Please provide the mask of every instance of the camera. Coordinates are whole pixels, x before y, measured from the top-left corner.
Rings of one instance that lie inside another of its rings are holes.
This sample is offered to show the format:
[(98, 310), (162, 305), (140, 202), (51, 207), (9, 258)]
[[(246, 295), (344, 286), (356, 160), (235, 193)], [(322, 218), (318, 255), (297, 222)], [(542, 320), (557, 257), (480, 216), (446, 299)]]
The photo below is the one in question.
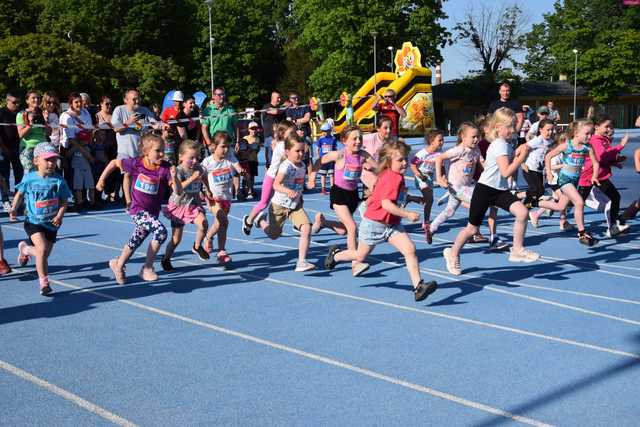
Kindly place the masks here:
[(31, 124), (41, 125), (45, 125), (46, 124), (43, 113), (42, 109), (39, 107), (35, 107), (33, 112), (32, 112), (30, 120)]

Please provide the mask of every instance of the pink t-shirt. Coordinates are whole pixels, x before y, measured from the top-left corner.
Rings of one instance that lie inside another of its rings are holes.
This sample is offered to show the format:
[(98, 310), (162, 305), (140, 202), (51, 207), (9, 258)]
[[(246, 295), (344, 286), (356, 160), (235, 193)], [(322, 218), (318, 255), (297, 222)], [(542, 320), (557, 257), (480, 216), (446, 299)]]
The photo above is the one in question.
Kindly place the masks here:
[(448, 182), (454, 187), (467, 186), (473, 185), (474, 181), (474, 176), (478, 162), (481, 157), (481, 153), (479, 147), (469, 148), (465, 147), (461, 144), (460, 144), (444, 152), (448, 156), (453, 156), (449, 158)]
[[(379, 154), (384, 142), (379, 136), (377, 132), (375, 133), (365, 134), (363, 137), (363, 148), (377, 163), (379, 159)], [(366, 170), (362, 170), (361, 180), (369, 189), (373, 189), (378, 178), (376, 174)]]

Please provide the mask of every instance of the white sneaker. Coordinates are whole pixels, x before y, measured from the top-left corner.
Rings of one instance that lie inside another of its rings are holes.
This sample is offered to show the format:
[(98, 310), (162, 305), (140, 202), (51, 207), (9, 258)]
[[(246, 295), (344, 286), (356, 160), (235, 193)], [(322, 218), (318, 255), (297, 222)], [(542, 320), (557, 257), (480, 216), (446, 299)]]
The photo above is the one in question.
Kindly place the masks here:
[(618, 229), (620, 233), (624, 232), (630, 228), (630, 225), (626, 223), (624, 224), (621, 223), (620, 220), (617, 220), (616, 222)]
[(457, 276), (461, 274), (461, 270), (460, 261), (459, 257), (454, 257), (451, 253), (451, 248), (445, 248), (443, 251), (443, 255), (445, 259), (447, 269), (450, 274)]
[(12, 205), (10, 201), (3, 201), (2, 204), (4, 211), (7, 213), (12, 210), (11, 209)]
[(530, 263), (538, 260), (541, 256), (537, 253), (523, 248), (520, 252), (516, 253), (512, 247), (510, 251), (509, 262), (521, 262)]
[(265, 216), (265, 215), (264, 211), (260, 211), (255, 218), (253, 224), (254, 227), (260, 228), (260, 222)]
[(370, 266), (368, 263), (359, 263), (359, 262), (354, 265), (352, 269), (352, 273), (354, 277), (357, 277), (362, 274), (368, 270), (369, 270)]
[(305, 260), (306, 261), (298, 261), (296, 264), (295, 272), (304, 272), (312, 270), (316, 268), (315, 265), (314, 265), (310, 263)]

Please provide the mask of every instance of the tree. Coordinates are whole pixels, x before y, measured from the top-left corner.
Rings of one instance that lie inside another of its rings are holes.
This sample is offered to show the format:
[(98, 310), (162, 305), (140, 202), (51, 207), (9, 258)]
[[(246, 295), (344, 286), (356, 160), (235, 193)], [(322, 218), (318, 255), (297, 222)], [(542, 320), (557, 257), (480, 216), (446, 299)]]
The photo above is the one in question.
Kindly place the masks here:
[(487, 6), (483, 3), (477, 13), (472, 9), (467, 13), (463, 22), (457, 23), (453, 30), (457, 32), (456, 39), (472, 49), (471, 59), (482, 65), (480, 72), (494, 81), (496, 75), (506, 61), (513, 61), (513, 53), (524, 48), (526, 37), (525, 28), (528, 20), (522, 13), (522, 11), (518, 5), (493, 7)]
[(522, 67), (529, 78), (553, 78), (561, 73), (573, 78), (575, 63), (574, 49), (578, 49), (578, 83), (588, 85), (591, 94), (597, 102), (603, 102), (616, 96), (619, 92), (631, 90), (640, 83), (640, 77), (637, 65), (637, 58), (640, 53), (638, 41), (640, 34), (640, 8), (625, 8), (620, 2), (613, 0), (566, 0), (562, 2), (556, 1), (553, 13), (545, 14), (543, 23), (536, 25), (527, 37), (527, 46), (528, 50), (525, 62)]
[(28, 0), (3, 0), (0, 4), (0, 29), (0, 37), (12, 35), (22, 35), (30, 33), (34, 30), (38, 14), (33, 2)]
[(307, 51), (313, 62), (318, 65), (308, 77), (308, 83), (312, 93), (326, 99), (336, 97), (342, 90), (353, 90), (363, 83), (373, 72), (372, 41), (372, 32), (376, 30), (379, 49), (376, 53), (379, 64), (384, 64), (387, 60), (386, 50), (381, 46), (400, 46), (403, 41), (412, 40), (421, 50), (423, 60), (427, 65), (441, 62), (440, 49), (448, 42), (450, 34), (438, 23), (447, 16), (443, 13), (441, 0), (422, 0), (418, 1), (398, 0), (389, 1), (375, 0), (364, 2), (344, 2), (336, 0), (292, 0), (293, 19), (299, 30), (298, 36), (293, 43), (300, 48)]
[(110, 93), (113, 69), (109, 61), (78, 43), (71, 43), (51, 35), (37, 34), (29, 34), (22, 36), (11, 36), (0, 39), (0, 69), (5, 70), (0, 76), (0, 93), (4, 93), (8, 89), (19, 89), (23, 91), (35, 88), (42, 90), (50, 89), (65, 97), (70, 91), (83, 91), (96, 95), (104, 93)]
[(142, 97), (148, 102), (154, 102), (161, 103), (164, 95), (167, 91), (173, 88), (182, 88), (187, 80), (183, 68), (175, 64), (172, 59), (165, 59), (158, 56), (140, 52), (133, 55), (117, 57), (112, 60), (113, 67), (119, 74), (119, 78), (113, 79), (112, 82), (117, 89), (123, 90), (129, 87), (134, 87), (138, 89)]

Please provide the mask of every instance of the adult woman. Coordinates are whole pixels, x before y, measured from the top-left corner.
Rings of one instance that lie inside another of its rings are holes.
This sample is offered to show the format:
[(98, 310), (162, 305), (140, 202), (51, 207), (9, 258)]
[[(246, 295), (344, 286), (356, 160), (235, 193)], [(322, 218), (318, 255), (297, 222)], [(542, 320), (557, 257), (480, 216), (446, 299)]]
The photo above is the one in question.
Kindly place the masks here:
[(59, 123), (60, 105), (59, 100), (55, 93), (48, 91), (43, 94), (41, 106), (42, 111), (48, 112), (47, 123), (49, 125), (48, 132), (50, 141), (57, 147), (60, 145), (61, 129), (58, 127)]
[[(106, 95), (101, 97), (100, 104), (100, 109), (96, 114), (97, 129), (94, 133), (95, 159), (95, 173), (98, 178), (108, 162), (109, 162), (117, 157), (117, 144), (115, 132), (111, 123), (112, 119), (112, 100)], [(117, 199), (121, 183), (121, 174), (111, 174), (106, 182), (104, 192), (107, 194), (110, 201), (114, 201)]]
[(30, 90), (26, 96), (27, 108), (16, 115), (16, 122), (20, 139), (20, 161), (26, 174), (35, 169), (33, 162), (33, 151), (36, 145), (47, 140), (47, 132), (45, 127), (48, 117), (48, 111), (40, 109), (40, 103), (42, 98), (38, 92), (34, 90)]

